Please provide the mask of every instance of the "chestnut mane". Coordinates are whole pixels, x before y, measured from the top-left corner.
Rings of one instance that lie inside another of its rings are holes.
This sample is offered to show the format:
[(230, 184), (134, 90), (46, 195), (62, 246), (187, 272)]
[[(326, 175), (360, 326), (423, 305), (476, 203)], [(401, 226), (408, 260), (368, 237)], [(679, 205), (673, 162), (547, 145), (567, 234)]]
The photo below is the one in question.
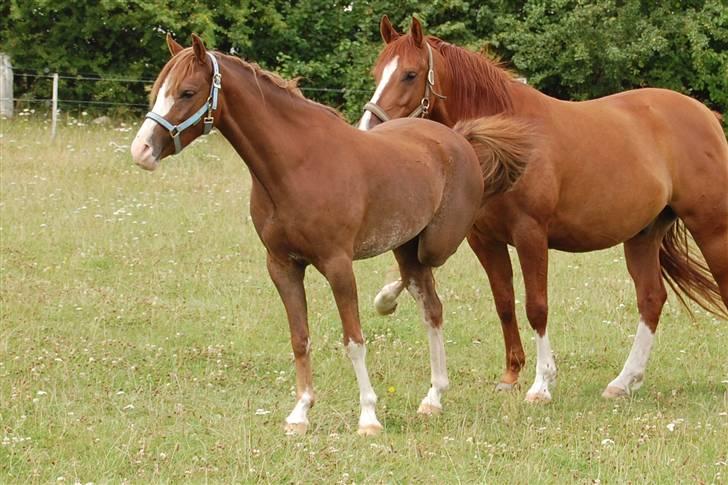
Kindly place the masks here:
[[(512, 100), (508, 87), (509, 83), (513, 81), (513, 77), (498, 61), (449, 43), (433, 36), (427, 36), (425, 40), (443, 56), (453, 89), (448, 99), (448, 110), (455, 119), (465, 119), (511, 111), (512, 107)], [(411, 35), (406, 35), (386, 45), (377, 61), (377, 66), (383, 60), (399, 55), (404, 56), (408, 50), (416, 48)]]
[[(277, 74), (263, 69), (256, 63), (247, 62), (237, 57), (221, 54), (226, 59), (231, 59), (238, 62), (244, 67), (250, 70), (253, 74), (256, 80), (262, 79), (274, 86), (286, 91), (294, 97), (305, 101), (323, 109), (335, 115), (340, 118), (344, 117), (335, 109), (312, 100), (305, 97), (298, 86), (299, 77), (291, 80), (286, 80)], [(149, 96), (150, 106), (153, 104), (164, 81), (170, 73), (172, 69), (176, 68), (180, 70), (175, 76), (170, 87), (171, 92), (177, 91), (182, 81), (193, 73), (197, 63), (193, 50), (189, 47), (178, 54), (176, 62), (170, 62), (166, 64), (155, 81)]]

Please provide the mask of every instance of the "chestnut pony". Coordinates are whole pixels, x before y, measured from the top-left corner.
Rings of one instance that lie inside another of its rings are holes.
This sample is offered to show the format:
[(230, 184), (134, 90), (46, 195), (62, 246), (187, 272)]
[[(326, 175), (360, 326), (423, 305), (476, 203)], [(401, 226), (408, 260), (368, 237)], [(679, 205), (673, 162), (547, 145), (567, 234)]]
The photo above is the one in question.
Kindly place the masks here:
[[(161, 159), (178, 152), (214, 125), (225, 136), (250, 169), (252, 181), (250, 208), (255, 229), (267, 250), (267, 268), (287, 312), (296, 371), (297, 401), (285, 424), (287, 433), (305, 433), (308, 423), (308, 411), (314, 401), (304, 270), (310, 263), (329, 281), (342, 321), (345, 348), (353, 365), (360, 392), (359, 434), (376, 434), (382, 427), (375, 414), (376, 397), (365, 365), (365, 345), (360, 323), (352, 261), (394, 250), (405, 286), (419, 303), (430, 342), (431, 386), (418, 411), (427, 415), (441, 411), (440, 395), (448, 386), (442, 328), (442, 312), (431, 270), (452, 255), (471, 228), (483, 194), (484, 183), (505, 191), (523, 167), (517, 158), (525, 149), (517, 141), (520, 125), (502, 120), (485, 120), (462, 126), (459, 134), (442, 124), (420, 119), (400, 120), (365, 133), (349, 125), (333, 110), (304, 98), (294, 84), (237, 58), (208, 50), (194, 34), (192, 47), (185, 49), (168, 36), (167, 43), (173, 56), (160, 73), (151, 92), (154, 105), (130, 147), (134, 161), (143, 168), (154, 171)], [(480, 162), (473, 145), (483, 157)]]
[[(682, 301), (685, 295), (713, 313), (725, 317), (728, 304), (728, 144), (717, 117), (700, 102), (672, 91), (660, 89), (638, 89), (586, 102), (568, 102), (551, 98), (518, 81), (489, 59), (425, 34), (415, 18), (407, 35), (398, 33), (385, 15), (379, 26), (385, 45), (374, 68), (377, 88), (358, 127), (365, 131), (387, 119), (419, 114), (449, 126), (461, 120), (493, 115), (528, 122), (534, 131), (532, 155), (522, 176), (510, 191), (486, 198), (467, 240), (487, 273), (505, 340), (506, 368), (498, 388), (509, 389), (516, 383), (525, 360), (515, 315), (512, 270), (507, 245), (515, 246), (525, 281), (527, 319), (537, 334), (536, 377), (525, 398), (530, 401), (547, 401), (557, 373), (547, 333), (547, 273), (549, 248), (572, 252), (594, 251), (623, 243), (628, 271), (634, 281), (640, 318), (633, 346), (621, 373), (605, 388), (604, 397), (625, 396), (638, 388), (642, 382), (660, 313), (667, 296), (663, 278), (675, 290)], [(398, 281), (385, 286), (375, 301), (381, 313), (392, 312), (403, 283)], [(686, 228), (694, 239), (706, 262), (690, 254)]]

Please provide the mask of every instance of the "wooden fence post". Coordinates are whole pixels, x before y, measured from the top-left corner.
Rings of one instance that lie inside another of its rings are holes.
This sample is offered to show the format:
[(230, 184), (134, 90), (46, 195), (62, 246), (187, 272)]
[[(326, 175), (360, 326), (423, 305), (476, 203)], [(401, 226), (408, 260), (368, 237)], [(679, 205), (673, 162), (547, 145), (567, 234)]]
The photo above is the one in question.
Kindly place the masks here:
[(9, 118), (13, 116), (13, 73), (9, 55), (0, 53), (0, 116)]
[(58, 91), (58, 85), (59, 77), (58, 73), (54, 73), (53, 76), (52, 99), (52, 122), (51, 139), (55, 138), (56, 132), (57, 117)]

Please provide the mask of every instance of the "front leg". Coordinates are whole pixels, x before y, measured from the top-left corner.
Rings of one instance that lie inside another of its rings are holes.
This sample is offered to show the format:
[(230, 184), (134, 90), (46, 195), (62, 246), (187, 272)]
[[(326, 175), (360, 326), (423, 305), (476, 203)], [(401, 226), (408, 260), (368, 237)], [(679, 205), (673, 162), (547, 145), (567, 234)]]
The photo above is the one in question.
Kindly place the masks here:
[(268, 253), (267, 262), (268, 271), (277, 289), (286, 311), (289, 323), (291, 342), (295, 360), (296, 378), (296, 390), (297, 402), (293, 410), (286, 419), (284, 429), (287, 434), (305, 434), (309, 423), (307, 413), (314, 403), (314, 396), (310, 355), (310, 345), (305, 290), (303, 282), (305, 271), (305, 267), (289, 259), (281, 261)]
[(375, 407), (377, 397), (371, 385), (365, 362), (366, 349), (359, 318), (356, 284), (352, 266), (352, 257), (343, 255), (326, 260), (319, 268), (328, 281), (332, 289), (342, 323), (344, 345), (349, 357), (352, 362), (359, 387), (361, 411), (358, 426), (358, 435), (376, 435), (381, 431), (382, 427), (376, 416)]
[(520, 372), (525, 363), (525, 355), (521, 341), (516, 317), (512, 267), (507, 247), (505, 243), (487, 239), (473, 231), (467, 237), (469, 245), (478, 258), (488, 277), (497, 313), (500, 318), (506, 353), (506, 368), (496, 389), (503, 391), (511, 390), (517, 385)]

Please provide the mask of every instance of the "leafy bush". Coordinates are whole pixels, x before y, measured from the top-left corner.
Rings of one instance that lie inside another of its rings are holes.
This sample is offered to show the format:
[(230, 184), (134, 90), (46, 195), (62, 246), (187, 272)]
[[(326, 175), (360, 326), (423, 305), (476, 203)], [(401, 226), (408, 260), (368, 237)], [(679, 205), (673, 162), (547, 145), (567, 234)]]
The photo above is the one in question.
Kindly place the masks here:
[[(287, 77), (301, 76), (305, 95), (343, 110), (350, 120), (355, 120), (374, 88), (370, 70), (381, 47), (378, 30), (379, 18), (386, 12), (405, 31), (413, 14), (420, 16), (429, 32), (455, 43), (478, 50), (488, 45), (529, 79), (529, 83), (547, 93), (565, 99), (588, 99), (639, 86), (667, 87), (694, 96), (720, 112), (728, 112), (728, 8), (723, 0), (688, 1), (612, 0), (496, 0), (480, 6), (464, 0), (405, 1), (394, 4), (380, 0), (338, 2), (334, 0), (267, 1), (257, 0), (182, 2), (160, 0), (13, 0), (0, 6), (0, 46), (11, 55), (18, 72), (59, 72), (64, 74), (127, 79), (151, 79), (168, 59), (164, 36), (169, 31), (184, 45), (192, 32), (200, 33), (209, 46), (248, 58)], [(96, 82), (79, 79), (64, 79), (60, 86), (59, 98), (115, 103), (145, 103), (149, 83)], [(16, 97), (48, 98), (50, 90), (48, 78), (16, 76)]]

